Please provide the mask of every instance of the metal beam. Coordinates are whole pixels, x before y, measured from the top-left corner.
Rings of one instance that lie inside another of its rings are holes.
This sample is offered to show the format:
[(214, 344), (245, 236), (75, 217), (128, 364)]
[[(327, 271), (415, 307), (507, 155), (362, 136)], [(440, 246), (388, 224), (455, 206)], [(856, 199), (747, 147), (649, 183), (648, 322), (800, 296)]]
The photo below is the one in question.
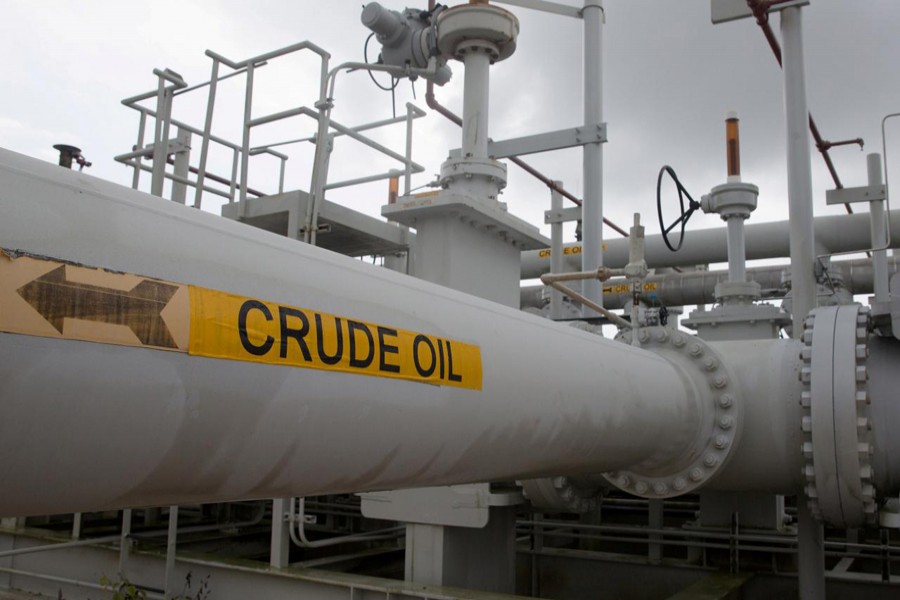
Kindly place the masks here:
[(574, 7), (545, 0), (493, 0), (497, 4), (504, 4), (556, 14), (573, 18), (582, 18), (582, 12), (580, 8)]
[[(598, 124), (594, 125), (587, 125), (505, 140), (488, 142), (487, 155), (495, 159), (501, 159), (513, 156), (520, 156), (557, 150), (590, 144), (603, 143), (607, 141), (606, 130), (606, 124)], [(450, 152), (451, 157), (461, 156), (461, 150), (457, 148)]]
[[(752, 17), (752, 12), (746, 0), (711, 0), (711, 19), (713, 24), (717, 24)], [(794, 1), (784, 2), (774, 5), (768, 9), (770, 12), (781, 10), (794, 6), (804, 6), (809, 4), (809, 0), (792, 0)]]

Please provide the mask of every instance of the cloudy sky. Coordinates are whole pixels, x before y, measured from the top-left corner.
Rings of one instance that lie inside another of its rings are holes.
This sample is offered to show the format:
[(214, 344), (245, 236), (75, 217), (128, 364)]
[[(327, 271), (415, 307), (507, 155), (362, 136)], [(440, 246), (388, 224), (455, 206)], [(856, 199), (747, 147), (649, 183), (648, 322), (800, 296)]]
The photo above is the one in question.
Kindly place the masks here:
[[(121, 105), (120, 99), (156, 88), (152, 69), (170, 67), (192, 84), (208, 80), (211, 62), (203, 53), (207, 47), (237, 61), (303, 40), (311, 40), (332, 53), (332, 64), (360, 59), (368, 31), (359, 23), (360, 0), (270, 0), (250, 4), (233, 0), (158, 0), (148, 3), (125, 0), (6, 0), (0, 30), (0, 78), (5, 84), (0, 100), (0, 146), (54, 162), (53, 144), (63, 142), (79, 146), (94, 164), (89, 173), (130, 186), (131, 171), (111, 158), (130, 150), (137, 136), (137, 113)], [(736, 109), (742, 118), (743, 176), (762, 190), (756, 221), (787, 218), (781, 73), (760, 31), (751, 20), (712, 26), (708, 0), (606, 0), (604, 116), (610, 139), (605, 148), (605, 210), (608, 217), (627, 227), (633, 211), (642, 211), (649, 233), (655, 233), (655, 181), (660, 166), (670, 163), (696, 198), (725, 179), (723, 114)], [(880, 121), (885, 114), (900, 111), (900, 37), (900, 3), (895, 0), (814, 0), (804, 13), (809, 105), (826, 140), (864, 137), (867, 151), (880, 150)], [(497, 140), (581, 125), (581, 21), (514, 8), (522, 27), (516, 55), (492, 68), (491, 136)], [(314, 103), (318, 65), (313, 54), (304, 54), (274, 61), (259, 71), (254, 116)], [(392, 116), (392, 95), (377, 89), (362, 72), (339, 76), (333, 118), (349, 126)], [(459, 129), (434, 113), (416, 122), (414, 156), (427, 170), (413, 181), (417, 187), (432, 179), (449, 149), (459, 145)], [(550, 197), (546, 188), (512, 165), (504, 198), (512, 212), (540, 225)], [(340, 139), (332, 159), (330, 181), (373, 174), (397, 166), (349, 140)], [(221, 85), (214, 133), (239, 142), (243, 94), (241, 77)], [(582, 185), (580, 150), (532, 156), (527, 160), (580, 196)], [(387, 194), (385, 182), (335, 191), (330, 198), (376, 215)], [(846, 186), (865, 184), (865, 152), (846, 146), (831, 151)], [(303, 137), (313, 132), (311, 120), (295, 119), (254, 131), (253, 145)], [(287, 188), (309, 189), (311, 144), (289, 145)], [(201, 126), (207, 94), (201, 90), (176, 99), (175, 117)], [(272, 159), (258, 156), (251, 164), (251, 186), (266, 191), (277, 189), (277, 167)], [(462, 66), (455, 62), (453, 81), (437, 91), (440, 102), (461, 113)], [(832, 184), (817, 153), (812, 160), (817, 214), (825, 214), (824, 193)], [(424, 84), (399, 83), (395, 100), (398, 112), (410, 101), (424, 108)], [(372, 135), (402, 152), (404, 135), (401, 127)], [(900, 120), (887, 130), (897, 142), (893, 170), (900, 173)], [(215, 172), (228, 172), (231, 160), (221, 150), (212, 157)], [(716, 226), (716, 218), (700, 215), (690, 227)], [(403, 9), (404, 0), (383, 0), (385, 7)], [(203, 207), (216, 212), (219, 199), (210, 196)]]

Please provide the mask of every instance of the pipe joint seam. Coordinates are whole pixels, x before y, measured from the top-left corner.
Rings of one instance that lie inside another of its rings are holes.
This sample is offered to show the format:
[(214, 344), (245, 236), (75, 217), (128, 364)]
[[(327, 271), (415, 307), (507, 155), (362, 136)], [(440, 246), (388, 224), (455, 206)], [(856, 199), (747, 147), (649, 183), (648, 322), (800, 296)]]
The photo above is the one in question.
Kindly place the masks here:
[[(664, 327), (650, 327), (637, 330), (642, 349), (653, 352), (671, 362), (683, 376), (686, 387), (695, 400), (696, 419), (694, 429), (678, 437), (680, 447), (662, 447), (645, 461), (628, 469), (604, 474), (613, 486), (634, 495), (646, 498), (664, 499), (688, 493), (705, 485), (726, 465), (739, 441), (743, 423), (743, 405), (737, 379), (718, 353), (709, 345), (699, 338)], [(621, 336), (621, 341), (629, 344), (632, 331)]]
[(836, 527), (852, 528), (875, 523), (876, 509), (872, 456), (874, 451), (870, 420), (867, 361), (868, 347), (869, 308), (857, 305), (823, 307), (812, 311), (804, 323), (801, 378), (803, 389), (801, 396), (803, 442), (801, 448), (804, 460), (802, 475), (810, 509), (816, 518)]

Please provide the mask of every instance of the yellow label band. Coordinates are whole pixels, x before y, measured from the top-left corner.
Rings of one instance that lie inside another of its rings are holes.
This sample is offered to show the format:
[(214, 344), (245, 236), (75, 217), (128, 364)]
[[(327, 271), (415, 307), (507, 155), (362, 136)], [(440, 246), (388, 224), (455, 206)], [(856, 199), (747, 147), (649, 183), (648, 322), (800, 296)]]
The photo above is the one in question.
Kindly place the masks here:
[(183, 352), (191, 355), (407, 380), (416, 382), (478, 390), (482, 389), (482, 364), (479, 346), (431, 335), (198, 287), (74, 264), (45, 257), (30, 256), (0, 249), (0, 328), (2, 332)]
[[(616, 284), (615, 285), (603, 286), (603, 294), (626, 294), (632, 292), (631, 284)], [(658, 288), (658, 284), (654, 282), (646, 282), (642, 284), (641, 288), (643, 292), (655, 292)]]
[(458, 341), (356, 320), (317, 311), (274, 303), (191, 286), (191, 326), (189, 351), (192, 355), (335, 371), (401, 379), (478, 390), (482, 387), (480, 347)]
[[(573, 245), (571, 246), (563, 246), (563, 255), (569, 256), (572, 255), (580, 255), (582, 252), (582, 245)], [(552, 252), (550, 248), (545, 248), (538, 251), (538, 257), (543, 259), (551, 256)], [(603, 242), (602, 249), (605, 253), (607, 249), (607, 244)]]

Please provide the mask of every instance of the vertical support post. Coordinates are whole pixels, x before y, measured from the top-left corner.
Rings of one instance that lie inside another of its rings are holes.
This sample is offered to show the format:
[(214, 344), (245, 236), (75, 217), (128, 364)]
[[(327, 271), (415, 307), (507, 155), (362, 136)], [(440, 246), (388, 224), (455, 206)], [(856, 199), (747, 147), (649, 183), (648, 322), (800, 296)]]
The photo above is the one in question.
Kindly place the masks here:
[(175, 563), (177, 540), (178, 516), (178, 505), (169, 506), (168, 529), (165, 571), (165, 586), (164, 595), (167, 600), (174, 598), (176, 595), (176, 572)]
[(515, 507), (491, 507), (490, 519), (484, 528), (474, 528), (410, 523), (406, 524), (406, 547), (405, 580), (417, 583), (457, 587), (509, 594), (515, 590)]
[(167, 87), (164, 80), (160, 75), (157, 99), (157, 110), (154, 142), (153, 163), (151, 185), (151, 194), (162, 198), (165, 179), (165, 173), (167, 161), (169, 136), (169, 125), (171, 114), (172, 89)]
[(208, 156), (214, 107), (216, 96), (220, 61), (214, 57), (210, 81), (207, 107), (197, 175), (197, 183), (194, 202), (194, 208), (201, 208), (201, 203), (206, 173), (206, 168)]
[[(0, 537), (0, 552), (14, 550), (16, 545), (16, 539), (14, 535)], [(2, 517), (0, 520), (0, 528), (13, 530), (19, 527), (20, 518), (14, 518)], [(12, 577), (10, 573), (0, 571), (0, 590), (6, 590), (11, 587)], [(10, 569), (13, 567), (14, 556), (8, 556), (5, 558), (0, 558), (0, 567)]]
[[(602, 229), (603, 221), (602, 190), (603, 148), (601, 143), (591, 143), (583, 146), (583, 232), (582, 271), (594, 271), (603, 264), (603, 234)], [(593, 127), (602, 123), (602, 30), (605, 17), (602, 0), (585, 0), (583, 12), (584, 30), (584, 127)], [(583, 295), (603, 306), (602, 283), (594, 278), (583, 282)], [(583, 307), (583, 317), (599, 317), (600, 315), (588, 307)]]
[(238, 166), (240, 154), (240, 150), (234, 147), (233, 151), (231, 177), (231, 182), (229, 190), (229, 203), (233, 203), (235, 200), (237, 186)]
[[(134, 148), (135, 151), (143, 148), (146, 128), (147, 114), (144, 110), (141, 110), (137, 140), (137, 143)], [(138, 190), (140, 180), (142, 157), (138, 155), (135, 159), (135, 163), (132, 185), (132, 189)]]
[(71, 535), (73, 540), (79, 540), (81, 536), (83, 521), (83, 516), (81, 512), (73, 514), (73, 522), (72, 533)]
[[(876, 302), (889, 302), (889, 274), (886, 250), (873, 251), (873, 269), (874, 297)], [(884, 199), (870, 202), (870, 223), (871, 241), (873, 248), (883, 248), (887, 242), (887, 228)], [(884, 183), (882, 169), (881, 155), (877, 153), (869, 153), (867, 157), (868, 185), (872, 187), (881, 187)]]
[(246, 82), (244, 112), (242, 145), (241, 148), (241, 167), (239, 200), (241, 203), (240, 210), (241, 216), (247, 216), (247, 202), (246, 204), (248, 183), (250, 137), (251, 129), (250, 122), (252, 118), (252, 101), (254, 77), (255, 66), (251, 61), (246, 68)]
[(442, 585), (442, 567), (444, 560), (444, 527), (438, 525), (407, 523), (406, 527), (405, 580), (430, 585)]
[(280, 194), (284, 192), (284, 185), (286, 166), (286, 158), (281, 158), (280, 163), (279, 180), (278, 193)]
[(781, 16), (785, 112), (787, 135), (787, 169), (790, 222), (790, 238), (793, 320), (795, 338), (802, 335), (803, 322), (808, 314), (815, 306), (815, 262), (810, 148), (808, 126), (809, 117), (806, 92), (801, 12), (799, 6), (782, 9)]
[(412, 154), (413, 138), (413, 126), (414, 114), (412, 104), (407, 103), (406, 126), (406, 139), (405, 156), (406, 160), (404, 178), (404, 195), (409, 195), (411, 191), (412, 162), (411, 158)]
[(533, 519), (536, 523), (534, 530), (532, 541), (532, 549), (533, 551), (531, 559), (531, 597), (540, 597), (541, 592), (540, 563), (540, 554), (543, 550), (544, 546), (544, 531), (541, 524), (544, 519), (544, 513), (534, 513)]
[(332, 143), (332, 139), (328, 133), (330, 129), (330, 121), (331, 101), (327, 101), (315, 104), (319, 112), (317, 132), (315, 140), (316, 146), (310, 186), (311, 198), (307, 204), (304, 222), (304, 231), (303, 240), (315, 246), (318, 212), (318, 207), (324, 200), (325, 187)]
[[(174, 167), (173, 171), (174, 175), (187, 179), (189, 174), (190, 147), (192, 135), (190, 131), (179, 127), (176, 136), (176, 140), (181, 149), (175, 152)], [(182, 204), (186, 204), (187, 185), (179, 181), (173, 179), (172, 188), (171, 200)]]
[(808, 500), (805, 493), (801, 493), (797, 499), (799, 555), (798, 560), (799, 598), (803, 600), (812, 600), (825, 598), (824, 532), (822, 524), (814, 518), (807, 504)]
[(746, 282), (745, 244), (744, 227), (744, 218), (739, 216), (732, 216), (726, 220), (727, 230), (728, 269), (730, 282)]
[[(802, 337), (804, 319), (815, 306), (815, 242), (814, 238), (810, 151), (808, 124), (809, 117), (806, 93), (801, 11), (800, 7), (788, 7), (781, 11), (781, 22), (785, 110), (787, 137), (787, 157), (789, 202), (793, 337)], [(802, 491), (798, 496), (799, 596), (802, 600), (825, 598), (824, 534), (822, 526), (809, 511), (805, 495)]]
[(132, 523), (132, 509), (126, 509), (122, 511), (122, 526), (120, 546), (119, 567), (119, 576), (126, 579), (126, 568), (130, 554), (131, 544), (130, 536)]
[[(551, 224), (551, 273), (557, 274), (563, 272), (564, 268), (563, 243), (563, 223), (560, 221)], [(563, 300), (563, 296), (561, 292), (551, 287), (550, 290), (550, 319), (557, 320), (562, 318)], [(563, 205), (563, 199), (562, 194), (557, 190), (562, 188), (562, 181), (554, 181), (555, 188), (551, 188), (551, 209), (554, 213), (562, 209)]]
[(485, 52), (478, 50), (466, 53), (465, 58), (463, 122), (462, 141), (462, 157), (467, 158), (486, 158), (488, 142), (489, 80), (490, 56)]
[[(648, 527), (651, 529), (662, 529), (664, 525), (664, 509), (662, 500), (654, 500), (648, 500)], [(648, 560), (653, 564), (658, 564), (662, 559), (662, 537), (656, 533), (649, 536), (648, 555)]]
[(303, 241), (315, 245), (316, 241), (315, 232), (318, 210), (316, 204), (322, 200), (327, 179), (327, 165), (329, 148), (331, 140), (326, 140), (330, 126), (330, 113), (332, 106), (332, 102), (327, 93), (329, 75), (328, 64), (328, 58), (330, 54), (322, 57), (320, 76), (320, 98), (314, 105), (319, 112), (317, 124), (316, 145), (310, 188), (311, 199), (307, 203), (304, 223)]
[(289, 529), (290, 525), (286, 518), (286, 516), (291, 498), (279, 498), (273, 500), (272, 513), (271, 543), (270, 548), (270, 566), (278, 568), (286, 568), (289, 564), (289, 556), (290, 544)]
[[(317, 163), (314, 169), (316, 182), (315, 193), (308, 207), (309, 216), (307, 230), (308, 242), (313, 246), (317, 245), (318, 217), (321, 206), (324, 201), (325, 189), (330, 162), (330, 158), (334, 142), (334, 135), (327, 134), (330, 123), (330, 115), (327, 115), (320, 126), (324, 123), (324, 138), (317, 138)], [(318, 157), (318, 139), (322, 139), (322, 156)]]

